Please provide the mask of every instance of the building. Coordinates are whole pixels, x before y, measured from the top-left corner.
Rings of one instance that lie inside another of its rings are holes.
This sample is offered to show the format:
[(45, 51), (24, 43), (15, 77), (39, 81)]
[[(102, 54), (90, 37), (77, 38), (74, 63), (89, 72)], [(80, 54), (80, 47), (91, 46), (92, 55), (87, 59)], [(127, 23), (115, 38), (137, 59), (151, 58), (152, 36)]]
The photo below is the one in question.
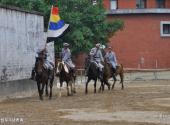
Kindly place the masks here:
[(110, 41), (109, 43), (113, 48), (117, 55), (118, 61), (123, 64), (125, 68), (129, 68), (156, 69), (170, 68), (170, 0), (104, 0), (104, 5), (107, 11), (107, 20), (122, 19), (124, 22), (124, 30), (117, 32), (114, 36), (109, 39)]

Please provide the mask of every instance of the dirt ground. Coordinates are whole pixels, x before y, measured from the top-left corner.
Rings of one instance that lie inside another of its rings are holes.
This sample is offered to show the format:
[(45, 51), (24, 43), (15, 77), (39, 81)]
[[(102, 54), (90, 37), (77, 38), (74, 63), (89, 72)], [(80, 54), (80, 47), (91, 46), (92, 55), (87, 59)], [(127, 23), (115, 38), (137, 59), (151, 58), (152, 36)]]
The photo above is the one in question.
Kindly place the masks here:
[(66, 96), (66, 90), (67, 89), (63, 88), (62, 93), (62, 97), (59, 97), (58, 94), (59, 89), (53, 91), (53, 96), (52, 100), (48, 100), (45, 96), (43, 101), (39, 101), (38, 94), (37, 92), (33, 97), (16, 99), (8, 99), (0, 103), (0, 124), (11, 125), (17, 124), (26, 125), (166, 125), (164, 124), (170, 125), (170, 80), (156, 80), (154, 81), (134, 81), (129, 83), (125, 82), (125, 89), (121, 91), (120, 84), (116, 84), (115, 89), (110, 91), (106, 90), (102, 93), (93, 94), (93, 84), (91, 83), (89, 87), (89, 92), (86, 96), (84, 93), (84, 85), (77, 85), (77, 93), (73, 96)]

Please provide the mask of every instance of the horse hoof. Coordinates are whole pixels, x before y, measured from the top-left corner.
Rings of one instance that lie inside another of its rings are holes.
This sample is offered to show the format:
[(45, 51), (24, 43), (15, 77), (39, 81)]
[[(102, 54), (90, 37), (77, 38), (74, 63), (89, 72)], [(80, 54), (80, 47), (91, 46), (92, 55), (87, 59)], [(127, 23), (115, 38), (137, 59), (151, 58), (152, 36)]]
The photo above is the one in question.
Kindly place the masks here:
[(43, 97), (40, 97), (41, 102), (43, 99)]
[(110, 87), (108, 87), (108, 90), (110, 90)]

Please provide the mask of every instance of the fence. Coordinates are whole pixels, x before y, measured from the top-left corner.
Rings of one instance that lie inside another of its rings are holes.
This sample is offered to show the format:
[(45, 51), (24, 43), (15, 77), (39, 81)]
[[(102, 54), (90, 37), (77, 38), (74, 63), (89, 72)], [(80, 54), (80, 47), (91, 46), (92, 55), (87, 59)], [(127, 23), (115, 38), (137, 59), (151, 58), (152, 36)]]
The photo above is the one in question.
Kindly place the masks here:
[[(170, 80), (170, 69), (139, 69), (129, 68), (125, 68), (124, 71), (125, 71), (124, 76), (124, 80), (129, 82), (132, 81), (147, 80)], [(85, 72), (84, 69), (77, 69), (78, 80), (77, 78), (77, 80), (78, 84), (82, 84), (86, 82)], [(117, 79), (120, 80), (118, 76), (117, 75)]]

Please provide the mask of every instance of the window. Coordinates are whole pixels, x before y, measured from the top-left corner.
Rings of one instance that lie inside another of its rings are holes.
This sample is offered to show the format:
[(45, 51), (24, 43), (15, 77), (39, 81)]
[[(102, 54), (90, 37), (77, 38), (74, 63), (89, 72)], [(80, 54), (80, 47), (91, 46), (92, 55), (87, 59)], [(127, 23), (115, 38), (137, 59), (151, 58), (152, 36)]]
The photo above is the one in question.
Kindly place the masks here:
[(146, 0), (136, 0), (136, 6), (139, 10), (140, 9), (146, 8)]
[(165, 37), (163, 36), (167, 37), (165, 36), (170, 36), (170, 21), (161, 21), (161, 22), (160, 26), (161, 24), (160, 28), (161, 26), (160, 30), (161, 36)]
[(157, 6), (157, 8), (165, 8), (165, 0), (156, 0)]
[(110, 0), (110, 5), (111, 11), (113, 9), (117, 9), (117, 0)]

